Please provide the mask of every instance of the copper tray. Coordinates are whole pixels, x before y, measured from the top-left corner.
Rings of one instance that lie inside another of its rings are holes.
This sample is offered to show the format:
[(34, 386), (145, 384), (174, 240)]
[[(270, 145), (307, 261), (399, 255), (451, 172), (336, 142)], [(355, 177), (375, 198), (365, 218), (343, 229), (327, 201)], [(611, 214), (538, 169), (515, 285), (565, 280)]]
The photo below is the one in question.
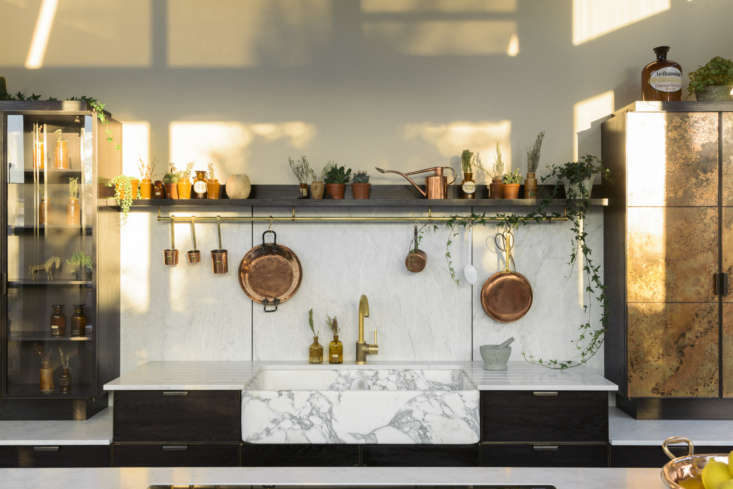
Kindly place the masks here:
[[(302, 270), (300, 262), (293, 251), (287, 247), (277, 244), (275, 231), (267, 230), (262, 235), (263, 244), (253, 248), (246, 253), (239, 266), (239, 282), (246, 295), (256, 302), (264, 305), (265, 312), (273, 312), (277, 310), (278, 306), (292, 297), (298, 289), (302, 278)], [(271, 243), (266, 242), (266, 237), (270, 233), (274, 239)]]
[[(665, 439), (662, 445), (662, 449), (671, 460), (663, 466), (661, 476), (662, 480), (667, 487), (671, 489), (685, 489), (678, 483), (686, 479), (701, 477), (702, 470), (707, 463), (711, 460), (728, 463), (728, 454), (708, 454), (694, 455), (694, 445), (688, 438), (674, 436)], [(677, 458), (668, 448), (669, 444), (685, 443), (688, 447), (688, 454)]]
[(524, 316), (530, 310), (533, 300), (533, 293), (529, 281), (521, 273), (509, 271), (502, 271), (494, 274), (485, 282), (481, 290), (481, 303), (485, 313), (495, 320), (502, 322), (509, 322), (517, 320)]

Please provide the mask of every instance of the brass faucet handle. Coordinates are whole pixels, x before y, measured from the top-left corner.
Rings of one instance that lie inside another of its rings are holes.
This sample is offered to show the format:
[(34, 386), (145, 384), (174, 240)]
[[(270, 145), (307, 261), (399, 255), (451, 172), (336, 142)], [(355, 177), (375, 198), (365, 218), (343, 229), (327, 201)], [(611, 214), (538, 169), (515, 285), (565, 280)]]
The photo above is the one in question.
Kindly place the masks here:
[(374, 346), (377, 346), (378, 344), (378, 333), (376, 329), (374, 331), (373, 329), (374, 337)]

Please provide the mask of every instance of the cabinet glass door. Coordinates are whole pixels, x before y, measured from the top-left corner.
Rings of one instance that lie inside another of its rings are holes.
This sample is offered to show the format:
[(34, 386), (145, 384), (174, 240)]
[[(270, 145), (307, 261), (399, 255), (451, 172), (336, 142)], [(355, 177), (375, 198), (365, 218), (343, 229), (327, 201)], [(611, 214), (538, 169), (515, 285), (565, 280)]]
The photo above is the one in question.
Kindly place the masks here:
[(47, 113), (30, 115), (10, 114), (6, 116), (7, 163), (6, 174), (6, 263), (7, 295), (5, 321), (7, 335), (6, 396), (25, 398), (58, 397), (84, 398), (92, 391), (95, 383), (94, 354), (95, 325), (87, 319), (95, 317), (96, 298), (94, 277), (96, 185), (93, 173), (94, 149), (92, 134), (93, 121), (90, 116)]
[(729, 289), (733, 284), (733, 113), (725, 111), (722, 115), (722, 152), (721, 156), (722, 166), (722, 192), (721, 196), (722, 204), (722, 271), (727, 274), (729, 284), (728, 293), (722, 296), (723, 305), (722, 310), (722, 393), (724, 397), (733, 398), (733, 292)]

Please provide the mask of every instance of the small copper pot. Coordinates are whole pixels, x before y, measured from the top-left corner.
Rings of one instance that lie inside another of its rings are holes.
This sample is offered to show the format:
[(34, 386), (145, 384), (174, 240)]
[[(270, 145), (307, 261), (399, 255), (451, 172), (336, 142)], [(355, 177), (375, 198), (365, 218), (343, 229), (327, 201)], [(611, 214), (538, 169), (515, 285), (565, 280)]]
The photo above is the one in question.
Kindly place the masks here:
[(195, 217), (191, 217), (191, 229), (193, 245), (193, 249), (189, 250), (187, 253), (187, 257), (189, 264), (198, 264), (201, 258), (201, 254), (197, 247), (195, 229)]
[(175, 233), (174, 222), (171, 217), (171, 227), (170, 225), (171, 233), (171, 248), (164, 250), (164, 264), (168, 266), (176, 266), (179, 261), (179, 251), (175, 247)]
[(414, 230), (413, 247), (408, 254), (405, 260), (405, 265), (408, 270), (413, 273), (419, 273), (425, 268), (427, 261), (427, 254), (418, 248), (418, 230), (417, 226), (414, 226)]
[(228, 273), (228, 251), (222, 247), (221, 226), (221, 219), (219, 215), (217, 218), (218, 244), (219, 248), (211, 251), (213, 274), (224, 274)]

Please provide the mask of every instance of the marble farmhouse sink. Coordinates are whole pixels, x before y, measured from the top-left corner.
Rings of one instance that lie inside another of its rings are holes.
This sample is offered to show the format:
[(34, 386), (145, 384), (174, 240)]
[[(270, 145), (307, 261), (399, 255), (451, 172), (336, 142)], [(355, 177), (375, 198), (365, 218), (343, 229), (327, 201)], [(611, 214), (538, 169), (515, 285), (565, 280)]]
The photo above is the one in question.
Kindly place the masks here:
[(471, 444), (479, 441), (479, 391), (464, 372), (458, 369), (436, 369), (354, 368), (343, 367), (328, 369), (265, 369), (260, 371), (245, 388), (242, 394), (242, 434), (244, 442), (257, 443), (384, 444)]

